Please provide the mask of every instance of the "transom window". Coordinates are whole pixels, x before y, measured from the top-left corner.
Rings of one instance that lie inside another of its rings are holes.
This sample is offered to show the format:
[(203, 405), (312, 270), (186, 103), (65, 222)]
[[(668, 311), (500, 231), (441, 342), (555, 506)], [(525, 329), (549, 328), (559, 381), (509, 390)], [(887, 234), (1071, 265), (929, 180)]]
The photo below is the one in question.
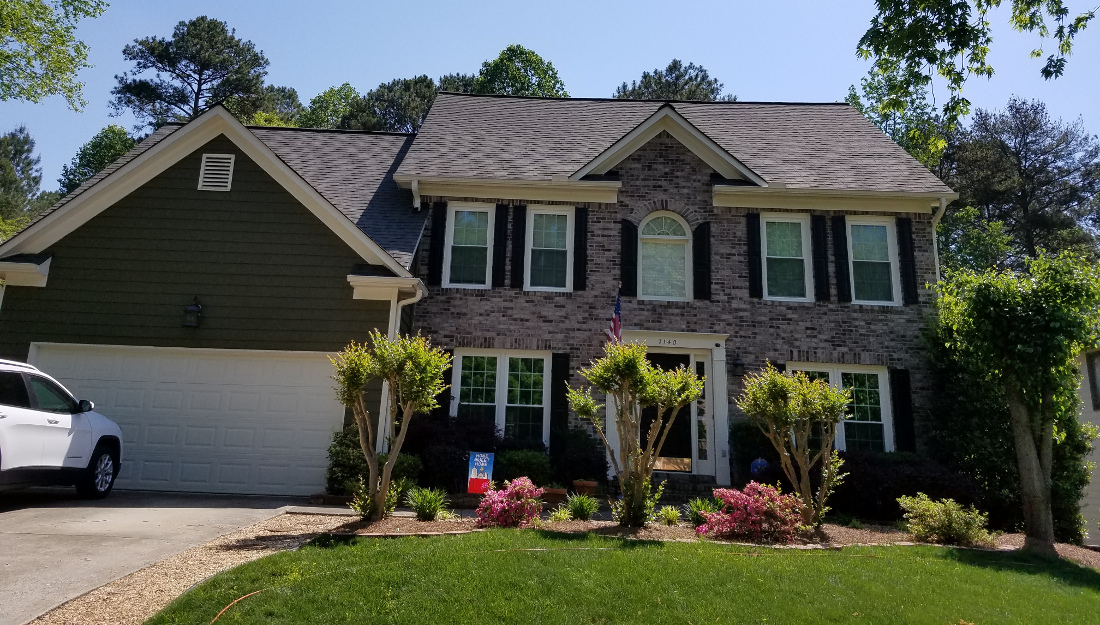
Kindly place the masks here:
[(574, 212), (572, 207), (534, 207), (528, 206), (526, 241), (527, 259), (525, 265), (525, 290), (569, 291), (572, 287), (572, 266), (573, 216)]
[(448, 220), (443, 277), (444, 287), (487, 288), (490, 284), (494, 218), (495, 212), (491, 205), (455, 203), (448, 207)]
[(863, 366), (839, 366), (816, 363), (787, 363), (787, 369), (794, 371), (803, 371), (811, 380), (820, 379), (835, 387), (852, 389), (852, 400), (848, 408), (848, 417), (837, 430), (835, 445), (838, 450), (881, 452), (894, 450), (892, 419), (886, 368)]
[(761, 221), (765, 260), (763, 264), (765, 295), (768, 299), (776, 299), (809, 301), (811, 289), (812, 270), (809, 263), (809, 216), (765, 215)]
[(900, 278), (898, 274), (896, 235), (891, 225), (893, 221), (850, 218), (848, 222), (852, 288), (854, 301), (858, 303), (897, 303), (900, 298)]
[(525, 442), (540, 442), (548, 446), (550, 368), (548, 354), (536, 352), (489, 352), (481, 350), (460, 351), (456, 353), (456, 401), (452, 408), (452, 414), (491, 419), (507, 439)]
[(643, 299), (672, 300), (690, 300), (690, 239), (688, 227), (680, 218), (670, 213), (656, 213), (642, 222), (640, 230), (639, 259), (639, 297)]

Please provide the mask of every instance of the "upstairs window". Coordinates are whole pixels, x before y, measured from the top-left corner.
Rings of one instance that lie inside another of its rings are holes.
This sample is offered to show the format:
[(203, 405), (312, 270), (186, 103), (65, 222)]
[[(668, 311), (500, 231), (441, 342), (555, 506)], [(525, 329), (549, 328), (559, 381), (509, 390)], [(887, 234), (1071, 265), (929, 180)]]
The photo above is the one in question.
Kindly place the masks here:
[(857, 303), (886, 304), (897, 304), (900, 300), (900, 279), (898, 265), (896, 235), (892, 220), (868, 218), (848, 218), (848, 224), (853, 301)]
[(679, 301), (691, 299), (690, 282), (691, 242), (687, 225), (679, 217), (669, 213), (656, 213), (642, 222), (639, 232), (639, 298), (645, 299)]
[(491, 283), (491, 265), (495, 209), (490, 205), (453, 203), (448, 209), (443, 285), (447, 287), (472, 288), (488, 288)]
[(769, 299), (800, 301), (810, 301), (811, 293), (812, 270), (809, 263), (809, 216), (764, 215), (761, 220), (764, 261), (762, 265), (764, 277), (764, 296)]
[(574, 222), (574, 211), (572, 207), (541, 207), (529, 206), (526, 229), (525, 290), (558, 291), (572, 291)]

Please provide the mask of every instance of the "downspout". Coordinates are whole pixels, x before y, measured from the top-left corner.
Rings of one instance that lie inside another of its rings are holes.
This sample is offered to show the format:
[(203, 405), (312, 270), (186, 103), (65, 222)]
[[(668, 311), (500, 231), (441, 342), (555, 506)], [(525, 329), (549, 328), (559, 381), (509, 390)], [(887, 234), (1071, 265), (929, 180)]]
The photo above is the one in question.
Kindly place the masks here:
[(941, 276), (940, 261), (938, 245), (938, 225), (944, 214), (947, 206), (947, 198), (942, 195), (939, 199), (939, 206), (932, 219), (933, 232), (934, 257), (937, 283), (941, 280)]
[(419, 302), (423, 298), (426, 293), (426, 288), (421, 280), (417, 280), (416, 285), (416, 289), (414, 295), (408, 298), (396, 302), (394, 318), (394, 323), (391, 334), (391, 339), (396, 338), (400, 330), (400, 318), (403, 307)]
[[(417, 280), (414, 296), (401, 300), (391, 300), (393, 307), (392, 321), (389, 330), (389, 340), (397, 339), (400, 329), (400, 318), (403, 307), (420, 301), (426, 293), (426, 288), (421, 280)], [(381, 418), (386, 413), (384, 408), (380, 410), (379, 429), (379, 434), (376, 444), (376, 450), (380, 453), (388, 453), (390, 428), (387, 417), (384, 430), (382, 426), (383, 422)], [(388, 383), (383, 382), (381, 406), (386, 407), (389, 402), (389, 392)]]
[(411, 190), (413, 197), (413, 206), (418, 212), (421, 208), (421, 200), (418, 185), (418, 180), (414, 178), (411, 182)]

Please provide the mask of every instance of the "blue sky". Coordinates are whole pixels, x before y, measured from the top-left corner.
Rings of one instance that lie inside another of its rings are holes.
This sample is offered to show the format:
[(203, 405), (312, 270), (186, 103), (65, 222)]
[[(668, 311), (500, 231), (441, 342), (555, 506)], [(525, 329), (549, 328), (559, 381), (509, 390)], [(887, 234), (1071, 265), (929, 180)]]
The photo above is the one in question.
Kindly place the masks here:
[[(110, 118), (108, 103), (115, 75), (130, 68), (121, 56), (122, 47), (139, 36), (168, 36), (177, 22), (205, 14), (228, 22), (240, 37), (253, 41), (271, 61), (267, 82), (295, 87), (304, 103), (323, 89), (347, 81), (363, 92), (393, 78), (461, 72), (475, 73), (482, 62), (512, 43), (521, 43), (554, 63), (571, 96), (610, 97), (616, 85), (678, 58), (703, 65), (742, 100), (789, 101), (837, 101), (865, 74), (870, 64), (856, 57), (855, 48), (875, 10), (872, 0), (752, 2), (647, 2), (390, 2), (172, 1), (114, 0), (101, 18), (82, 22), (77, 35), (89, 45), (92, 67), (80, 73), (88, 106), (80, 113), (69, 111), (60, 97), (39, 104), (0, 102), (0, 133), (24, 123), (36, 141), (43, 171), (43, 189), (53, 189), (61, 168), (90, 137), (109, 122), (133, 127), (131, 117)], [(1048, 82), (1039, 77), (1040, 61), (1027, 57), (1038, 36), (1014, 33), (1008, 26), (1006, 10), (995, 14), (992, 63), (997, 73), (991, 80), (971, 79), (965, 93), (978, 107), (999, 108), (1014, 94), (1044, 100), (1054, 115), (1068, 120), (1082, 117), (1091, 133), (1100, 132), (1100, 23), (1082, 33), (1064, 78)], [(1071, 12), (1092, 7), (1070, 0)]]

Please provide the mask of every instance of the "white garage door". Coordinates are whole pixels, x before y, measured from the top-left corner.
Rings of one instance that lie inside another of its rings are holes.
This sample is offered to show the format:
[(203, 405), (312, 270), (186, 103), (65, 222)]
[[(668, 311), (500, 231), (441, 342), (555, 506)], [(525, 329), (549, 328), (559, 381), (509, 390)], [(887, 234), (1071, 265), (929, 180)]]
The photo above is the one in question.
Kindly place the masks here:
[(97, 411), (119, 423), (124, 435), (124, 455), (117, 488), (208, 492), (304, 495), (323, 491), (327, 449), (333, 432), (342, 425), (344, 409), (335, 399), (330, 377), (333, 368), (325, 354), (309, 352), (277, 352), (59, 344), (34, 344), (30, 362), (61, 381), (79, 399), (93, 400)]

